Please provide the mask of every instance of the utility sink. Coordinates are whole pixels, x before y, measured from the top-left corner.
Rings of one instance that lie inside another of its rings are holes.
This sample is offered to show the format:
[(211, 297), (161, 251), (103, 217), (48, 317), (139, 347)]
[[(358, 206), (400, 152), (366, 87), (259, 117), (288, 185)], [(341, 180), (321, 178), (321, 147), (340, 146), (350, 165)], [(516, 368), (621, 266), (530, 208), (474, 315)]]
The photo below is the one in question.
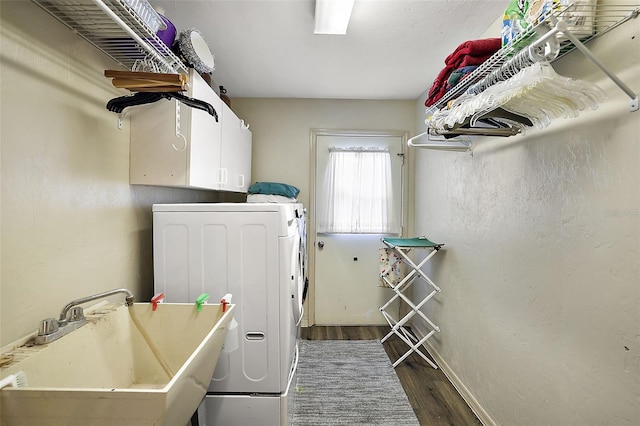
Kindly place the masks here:
[(10, 350), (13, 361), (1, 369), (0, 378), (22, 370), (26, 375), (27, 387), (5, 388), (0, 391), (0, 423), (7, 426), (36, 425), (158, 425), (181, 426), (187, 424), (205, 395), (215, 368), (233, 313), (235, 305), (204, 304), (199, 312), (193, 304), (159, 304), (154, 312), (150, 303), (135, 303), (130, 307), (105, 304), (85, 313), (89, 323), (53, 342), (43, 345), (26, 344)]

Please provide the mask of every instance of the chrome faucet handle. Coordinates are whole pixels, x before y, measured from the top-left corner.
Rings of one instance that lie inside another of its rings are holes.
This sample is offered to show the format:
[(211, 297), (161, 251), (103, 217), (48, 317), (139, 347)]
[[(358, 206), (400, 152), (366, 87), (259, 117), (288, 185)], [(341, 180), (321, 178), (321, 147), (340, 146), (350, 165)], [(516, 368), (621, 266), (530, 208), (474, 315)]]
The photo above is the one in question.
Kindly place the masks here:
[(72, 322), (84, 320), (85, 318), (83, 311), (83, 308), (79, 306), (74, 306), (76, 307), (71, 308), (68, 315), (68, 322)]
[(58, 322), (55, 318), (47, 318), (41, 322), (38, 333), (39, 336), (44, 336), (52, 334), (58, 331), (59, 327)]

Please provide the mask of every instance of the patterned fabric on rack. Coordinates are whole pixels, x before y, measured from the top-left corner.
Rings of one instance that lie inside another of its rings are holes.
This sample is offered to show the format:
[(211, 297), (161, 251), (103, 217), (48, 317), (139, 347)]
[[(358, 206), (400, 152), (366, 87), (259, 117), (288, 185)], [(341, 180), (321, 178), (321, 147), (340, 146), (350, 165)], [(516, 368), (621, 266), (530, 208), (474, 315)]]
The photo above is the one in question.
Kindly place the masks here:
[(396, 254), (394, 250), (387, 248), (379, 248), (380, 268), (380, 273), (379, 275), (384, 286), (389, 288), (389, 283), (396, 286), (400, 281), (401, 277), (400, 270), (402, 259)]

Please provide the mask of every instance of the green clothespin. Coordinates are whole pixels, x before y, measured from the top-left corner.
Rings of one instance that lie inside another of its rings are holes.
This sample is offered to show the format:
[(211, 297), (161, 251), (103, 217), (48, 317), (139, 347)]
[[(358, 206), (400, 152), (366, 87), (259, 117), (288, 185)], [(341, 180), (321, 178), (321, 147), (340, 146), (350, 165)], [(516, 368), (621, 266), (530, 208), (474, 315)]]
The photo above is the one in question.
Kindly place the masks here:
[(205, 293), (202, 293), (196, 300), (196, 306), (197, 312), (200, 312), (202, 308), (202, 305), (206, 303), (207, 299), (209, 298), (209, 294)]

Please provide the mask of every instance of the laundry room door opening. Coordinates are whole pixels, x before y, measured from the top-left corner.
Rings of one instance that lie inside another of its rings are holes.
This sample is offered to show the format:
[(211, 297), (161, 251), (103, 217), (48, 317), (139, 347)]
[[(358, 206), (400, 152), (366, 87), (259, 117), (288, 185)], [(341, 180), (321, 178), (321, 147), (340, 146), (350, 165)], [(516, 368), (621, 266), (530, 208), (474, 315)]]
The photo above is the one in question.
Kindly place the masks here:
[(385, 325), (386, 321), (378, 309), (390, 298), (391, 290), (382, 286), (379, 277), (379, 249), (383, 247), (381, 241), (382, 236), (401, 236), (404, 222), (404, 150), (407, 134), (402, 132), (372, 132), (311, 130), (311, 151), (313, 155), (311, 170), (312, 183), (310, 233), (311, 279), (308, 304), (310, 325)]

